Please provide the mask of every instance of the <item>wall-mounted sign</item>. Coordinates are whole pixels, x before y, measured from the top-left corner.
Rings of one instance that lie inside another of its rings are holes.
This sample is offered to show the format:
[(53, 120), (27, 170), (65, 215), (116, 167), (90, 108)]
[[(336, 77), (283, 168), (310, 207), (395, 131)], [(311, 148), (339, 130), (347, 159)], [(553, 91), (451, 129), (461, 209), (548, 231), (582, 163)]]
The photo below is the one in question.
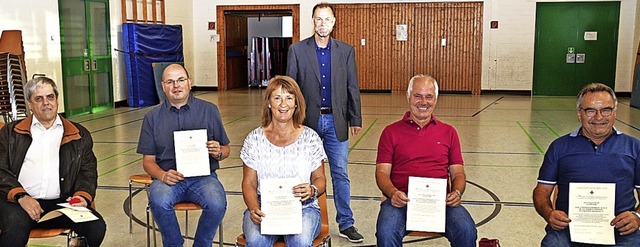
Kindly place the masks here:
[(585, 31), (584, 34), (584, 40), (590, 40), (594, 41), (597, 40), (597, 31)]
[(396, 39), (399, 41), (407, 41), (408, 35), (408, 26), (405, 24), (398, 24), (400, 25), (396, 25)]
[(208, 22), (208, 30), (215, 30), (216, 28), (215, 22), (210, 22), (212, 21)]
[(575, 62), (580, 64), (585, 63), (585, 54), (583, 53), (577, 53), (575, 58)]
[(574, 54), (566, 54), (566, 63), (575, 63), (575, 61), (576, 55)]

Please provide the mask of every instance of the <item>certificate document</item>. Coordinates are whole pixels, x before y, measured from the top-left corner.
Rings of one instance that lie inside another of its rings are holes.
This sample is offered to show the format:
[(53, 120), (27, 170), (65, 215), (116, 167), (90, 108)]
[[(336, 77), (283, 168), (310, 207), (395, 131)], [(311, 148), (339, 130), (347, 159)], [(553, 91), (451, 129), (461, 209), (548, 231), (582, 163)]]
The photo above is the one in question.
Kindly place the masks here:
[(569, 212), (568, 216), (571, 220), (569, 227), (572, 242), (576, 242), (594, 244), (611, 245), (615, 245), (614, 226), (610, 226), (610, 221), (615, 217), (614, 213), (615, 205), (615, 183), (569, 183)]
[(77, 207), (73, 208), (67, 207), (62, 208), (51, 211), (43, 216), (38, 222), (43, 222), (60, 216), (65, 215), (75, 223), (80, 223), (89, 221), (98, 220), (98, 217), (93, 214), (90, 210), (84, 207)]
[(211, 174), (209, 162), (209, 156), (206, 144), (207, 140), (207, 129), (198, 129), (200, 130), (173, 131), (174, 137), (175, 154), (177, 171), (181, 173), (186, 177), (205, 176)]
[(302, 204), (299, 198), (295, 197), (292, 192), (293, 187), (300, 182), (296, 179), (291, 178), (289, 179), (262, 179), (259, 181), (260, 185), (261, 201), (261, 211), (266, 215), (262, 218), (261, 225), (261, 234), (268, 235), (281, 235), (298, 234), (302, 233)]
[(408, 195), (409, 201), (407, 205), (407, 215), (406, 230), (411, 231), (445, 232), (446, 210), (447, 179), (415, 177), (409, 177), (408, 190)]

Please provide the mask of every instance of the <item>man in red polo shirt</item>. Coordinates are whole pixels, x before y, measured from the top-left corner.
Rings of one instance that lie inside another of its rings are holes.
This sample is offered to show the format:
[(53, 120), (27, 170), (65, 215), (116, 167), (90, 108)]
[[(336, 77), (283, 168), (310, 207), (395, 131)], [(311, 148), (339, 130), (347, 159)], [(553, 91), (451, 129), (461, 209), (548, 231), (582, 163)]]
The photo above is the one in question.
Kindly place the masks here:
[(384, 129), (379, 140), (376, 171), (376, 181), (380, 190), (388, 199), (381, 203), (376, 230), (377, 246), (401, 246), (403, 237), (407, 234), (406, 228), (408, 180), (410, 176), (421, 177), (450, 179), (450, 189), (446, 196), (446, 223), (444, 236), (448, 239), (452, 246), (476, 246), (477, 232), (473, 219), (465, 208), (461, 204), (461, 197), (465, 190), (466, 178), (464, 171), (460, 144), (457, 132), (453, 127), (436, 119), (432, 114), (437, 102), (438, 92), (438, 85), (435, 79), (426, 75), (416, 75), (410, 80), (407, 93), (407, 99), (410, 110), (405, 113), (403, 119), (388, 126)]

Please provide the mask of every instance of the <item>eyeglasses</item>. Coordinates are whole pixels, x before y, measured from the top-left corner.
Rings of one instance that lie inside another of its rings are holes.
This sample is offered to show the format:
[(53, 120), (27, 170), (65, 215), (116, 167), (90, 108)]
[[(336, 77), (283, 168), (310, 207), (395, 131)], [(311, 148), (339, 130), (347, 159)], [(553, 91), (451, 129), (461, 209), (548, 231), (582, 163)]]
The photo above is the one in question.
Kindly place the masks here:
[(162, 82), (166, 85), (171, 85), (175, 83), (176, 84), (183, 84), (189, 79), (187, 78), (180, 78), (177, 80), (170, 80), (172, 79), (168, 80)]
[(581, 108), (579, 109), (583, 110), (588, 117), (594, 117), (599, 112), (603, 117), (607, 117), (611, 115), (613, 112), (615, 108), (610, 107), (606, 107), (606, 108), (599, 109), (589, 108)]

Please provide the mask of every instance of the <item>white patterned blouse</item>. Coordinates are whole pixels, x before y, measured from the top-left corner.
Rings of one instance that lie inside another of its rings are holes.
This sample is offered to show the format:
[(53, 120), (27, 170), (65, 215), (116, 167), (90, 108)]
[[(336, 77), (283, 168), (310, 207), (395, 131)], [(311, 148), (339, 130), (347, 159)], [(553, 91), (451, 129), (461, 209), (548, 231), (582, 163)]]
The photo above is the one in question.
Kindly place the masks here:
[(245, 139), (240, 152), (240, 158), (247, 166), (253, 169), (257, 172), (258, 180), (258, 194), (260, 194), (260, 179), (287, 178), (295, 178), (299, 180), (299, 184), (306, 183), (310, 183), (311, 173), (321, 165), (321, 161), (326, 158), (326, 156), (321, 139), (315, 131), (307, 126), (303, 126), (303, 131), (295, 142), (284, 147), (280, 147), (272, 144), (266, 137), (261, 126), (250, 132)]

